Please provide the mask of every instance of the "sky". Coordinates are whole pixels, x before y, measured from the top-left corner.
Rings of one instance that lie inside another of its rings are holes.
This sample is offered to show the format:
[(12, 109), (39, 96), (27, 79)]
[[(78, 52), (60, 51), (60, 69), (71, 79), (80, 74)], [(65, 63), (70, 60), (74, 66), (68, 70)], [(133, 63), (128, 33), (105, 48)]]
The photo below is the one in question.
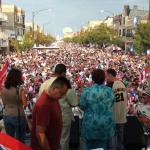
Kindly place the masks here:
[[(32, 21), (32, 12), (34, 12), (43, 9), (49, 9), (49, 10), (41, 12), (35, 15), (35, 22), (42, 27), (44, 26), (44, 29), (45, 33), (49, 33), (55, 36), (60, 35), (62, 35), (62, 29), (66, 27), (70, 27), (74, 30), (72, 31), (77, 31), (83, 26), (88, 24), (88, 21), (93, 20), (99, 20), (103, 19), (108, 16), (110, 16), (114, 13), (115, 14), (121, 13), (124, 5), (130, 5), (131, 9), (134, 5), (138, 5), (140, 9), (147, 9), (148, 11), (149, 4), (149, 0), (2, 0), (2, 4), (14, 4), (19, 7), (23, 8), (25, 11), (25, 15), (27, 23)], [(101, 9), (105, 11), (102, 13)], [(107, 11), (111, 12), (112, 13), (108, 13)]]

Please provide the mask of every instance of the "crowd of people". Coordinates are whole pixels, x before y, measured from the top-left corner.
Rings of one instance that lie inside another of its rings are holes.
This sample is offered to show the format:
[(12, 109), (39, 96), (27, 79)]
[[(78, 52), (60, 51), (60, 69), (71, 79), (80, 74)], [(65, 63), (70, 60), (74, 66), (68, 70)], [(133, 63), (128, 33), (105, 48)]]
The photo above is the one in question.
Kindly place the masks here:
[[(25, 124), (25, 115), (22, 109), (28, 105), (28, 108), (32, 113), (31, 145), (34, 150), (58, 150), (60, 145), (62, 150), (69, 150), (69, 139), (71, 126), (71, 122), (73, 119), (72, 107), (78, 106), (83, 112), (81, 135), (86, 141), (87, 150), (101, 147), (105, 150), (123, 150), (123, 129), (127, 115), (134, 115), (141, 111), (141, 107), (138, 111), (138, 108), (144, 104), (149, 104), (150, 96), (150, 60), (149, 56), (126, 53), (122, 51), (107, 51), (104, 49), (99, 49), (92, 47), (85, 47), (73, 44), (68, 44), (62, 43), (59, 49), (35, 50), (32, 49), (21, 53), (13, 53), (7, 56), (7, 59), (9, 63), (8, 72), (4, 88), (1, 93), (5, 108), (4, 119), (5, 128), (7, 133), (12, 136), (16, 136), (19, 140), (24, 141), (25, 133), (22, 131), (21, 137), (15, 135), (15, 130), (19, 132), (21, 127), (9, 126), (10, 124), (15, 124), (14, 120), (18, 121), (18, 112), (20, 117), (20, 125)], [(17, 97), (21, 97), (23, 107), (21, 107)], [(33, 112), (32, 109), (33, 103), (34, 105)], [(116, 140), (113, 139), (117, 139), (117, 147), (116, 144)], [(16, 94), (15, 90), (18, 91)], [(60, 112), (62, 112), (60, 117)]]

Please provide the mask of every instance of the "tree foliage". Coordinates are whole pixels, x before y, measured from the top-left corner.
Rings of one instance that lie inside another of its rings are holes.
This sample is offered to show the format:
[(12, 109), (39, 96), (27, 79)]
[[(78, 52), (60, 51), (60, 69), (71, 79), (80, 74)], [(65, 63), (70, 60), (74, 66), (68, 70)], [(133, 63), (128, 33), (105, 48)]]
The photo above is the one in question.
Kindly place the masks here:
[(97, 26), (94, 28), (88, 28), (90, 29), (83, 31), (85, 30), (81, 30), (77, 35), (70, 39), (69, 38), (65, 38), (64, 41), (68, 42), (72, 42), (82, 44), (91, 44), (89, 43), (99, 45), (101, 48), (103, 44), (114, 44), (114, 43), (122, 47), (123, 45), (123, 43), (121, 39), (120, 40), (117, 34), (113, 28), (109, 27), (104, 24), (100, 24), (102, 25)]
[(12, 39), (10, 42), (10, 47), (11, 51), (23, 51), (31, 48), (35, 45), (33, 44), (39, 45), (39, 44), (47, 46), (51, 44), (51, 43), (55, 41), (55, 38), (54, 37), (50, 35), (46, 35), (42, 33), (36, 31), (34, 34), (35, 39), (33, 40), (32, 36), (32, 32), (27, 32), (24, 34), (23, 41), (20, 42), (15, 39)]
[(19, 52), (21, 47), (19, 43), (20, 42), (15, 39), (11, 39), (10, 42), (10, 46), (9, 44), (10, 48), (10, 51), (14, 51)]
[(55, 41), (55, 38), (49, 34), (50, 35), (46, 35), (40, 32), (36, 31), (34, 34), (35, 39), (34, 39), (36, 44), (39, 45), (39, 44), (43, 45), (47, 45), (46, 46), (51, 44), (51, 43)]
[(29, 49), (33, 47), (34, 43), (33, 39), (32, 41), (32, 36), (30, 32), (26, 32), (28, 33), (25, 33), (22, 44), (22, 47), (25, 51), (25, 49)]
[(150, 22), (149, 22), (145, 24), (140, 24), (137, 28), (134, 41), (134, 46), (137, 52), (139, 53), (143, 53), (145, 50), (150, 49)]

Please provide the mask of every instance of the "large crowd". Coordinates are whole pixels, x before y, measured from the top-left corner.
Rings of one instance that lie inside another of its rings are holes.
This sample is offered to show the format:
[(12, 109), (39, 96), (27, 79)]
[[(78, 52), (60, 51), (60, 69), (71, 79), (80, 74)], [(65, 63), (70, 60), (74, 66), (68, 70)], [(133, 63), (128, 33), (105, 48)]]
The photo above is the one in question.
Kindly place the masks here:
[(13, 53), (6, 57), (9, 59), (10, 67), (16, 66), (16, 67), (21, 69), (23, 73), (23, 77), (25, 82), (25, 86), (28, 93), (30, 97), (35, 97), (41, 84), (46, 80), (50, 78), (57, 63), (64, 63), (67, 67), (67, 77), (71, 82), (74, 88), (79, 92), (81, 91), (83, 87), (90, 86), (91, 80), (92, 82), (91, 75), (92, 69), (99, 68), (106, 70), (109, 68), (113, 68), (117, 71), (117, 75), (118, 79), (122, 80), (128, 88), (130, 94), (129, 98), (131, 103), (132, 99), (138, 99), (137, 89), (141, 90), (145, 90), (149, 76), (149, 72), (150, 61), (148, 56), (144, 55), (133, 55), (128, 53), (107, 51), (101, 49), (81, 47), (77, 45), (71, 44), (67, 44), (62, 46), (58, 51), (58, 49), (48, 50), (30, 50), (26, 52), (22, 52), (22, 54), (18, 53)]
[[(29, 111), (31, 110), (34, 104), (40, 96), (39, 93), (40, 88), (43, 82), (56, 76), (55, 71), (57, 64), (64, 64), (66, 67), (66, 78), (70, 81), (72, 88), (80, 99), (79, 106), (85, 113), (83, 116), (83, 123), (82, 132), (85, 137), (91, 136), (91, 134), (88, 135), (87, 130), (91, 130), (94, 135), (93, 130), (86, 125), (91, 125), (85, 121), (85, 117), (87, 120), (90, 118), (86, 112), (87, 107), (85, 107), (86, 102), (85, 100), (89, 101), (89, 105), (91, 103), (90, 99), (92, 95), (90, 95), (92, 90), (95, 91), (96, 86), (93, 86), (93, 81), (99, 85), (103, 84), (109, 86), (113, 89), (112, 85), (109, 85), (109, 80), (117, 80), (122, 82), (118, 84), (123, 84), (121, 90), (126, 89), (127, 97), (126, 99), (127, 101), (126, 107), (124, 111), (127, 111), (127, 115), (133, 115), (137, 114), (138, 104), (142, 102), (142, 94), (147, 92), (150, 96), (150, 57), (145, 54), (141, 55), (130, 53), (125, 52), (122, 50), (118, 50), (120, 51), (102, 49), (91, 47), (86, 47), (70, 43), (70, 44), (61, 43), (59, 46), (59, 49), (42, 49), (44, 50), (32, 49), (19, 53), (14, 52), (6, 56), (5, 60), (7, 59), (9, 63), (8, 72), (13, 68), (19, 68), (22, 72), (22, 78), (24, 82), (23, 88), (28, 98), (27, 104), (29, 107)], [(110, 128), (101, 127), (102, 132), (101, 133), (105, 132), (103, 137), (113, 135), (113, 121), (111, 122), (109, 117), (112, 116), (107, 114), (109, 118), (105, 116), (104, 123), (108, 119), (109, 121)], [(108, 94), (106, 99), (110, 96), (112, 99), (109, 99), (107, 106), (102, 105), (103, 106), (102, 110), (105, 109), (109, 109), (109, 112), (113, 104), (113, 98), (111, 91), (106, 91), (104, 87), (104, 93)], [(94, 143), (89, 140), (88, 148), (93, 148)], [(69, 86), (64, 79), (60, 79), (63, 84), (69, 88)], [(97, 75), (104, 77), (100, 79), (97, 79)], [(88, 109), (98, 109), (95, 105), (94, 107)], [(99, 141), (96, 141), (97, 145), (101, 146)], [(97, 103), (97, 106), (101, 106), (102, 103)], [(108, 80), (108, 74), (112, 75)], [(60, 81), (56, 81), (52, 87)], [(123, 123), (125, 123), (127, 119), (123, 119)], [(86, 95), (90, 94), (88, 98), (84, 96)], [(99, 115), (102, 112), (96, 111)], [(118, 97), (120, 102), (122, 97)], [(122, 104), (118, 106), (123, 108)], [(37, 109), (32, 112), (36, 113)], [(106, 144), (108, 145), (113, 149), (110, 144)], [(89, 90), (85, 90), (88, 86)], [(106, 134), (109, 129), (108, 135)], [(104, 78), (106, 73), (106, 79)], [(94, 136), (98, 134), (96, 132)], [(106, 104), (106, 102), (103, 103)]]

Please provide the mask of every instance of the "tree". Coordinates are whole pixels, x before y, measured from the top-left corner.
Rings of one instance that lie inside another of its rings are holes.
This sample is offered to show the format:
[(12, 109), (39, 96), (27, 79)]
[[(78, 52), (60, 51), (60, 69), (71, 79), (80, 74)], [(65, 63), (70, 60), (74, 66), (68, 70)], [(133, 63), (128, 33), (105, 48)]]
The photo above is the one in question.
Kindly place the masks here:
[(16, 52), (20, 51), (20, 47), (19, 42), (15, 39), (11, 39), (10, 42), (10, 51), (16, 51)]
[(111, 43), (112, 44), (114, 44), (118, 46), (123, 49), (125, 49), (125, 45), (123, 40), (119, 37), (115, 37), (115, 39), (114, 37)]
[(145, 50), (150, 49), (150, 22), (149, 22), (145, 24), (140, 24), (137, 28), (135, 36), (134, 45), (136, 49), (137, 52), (139, 53), (143, 53)]
[(48, 34), (50, 35), (46, 35), (43, 33), (36, 31), (34, 35), (35, 35), (35, 41), (34, 41), (37, 45), (41, 44), (42, 45), (49, 45), (56, 40), (55, 39), (52, 35)]
[(55, 41), (55, 39), (52, 35), (48, 34), (50, 35), (45, 36), (45, 39), (44, 44), (47, 46), (51, 44), (51, 43)]
[(140, 35), (136, 35), (135, 38), (134, 42), (134, 46), (136, 50), (136, 52), (140, 54), (144, 52), (143, 51), (144, 48), (142, 44), (142, 40)]
[(32, 39), (32, 34), (30, 32), (26, 32), (28, 33), (25, 33), (23, 40), (22, 45), (23, 50), (29, 49), (33, 47), (34, 43), (34, 41)]
[[(103, 44), (112, 44), (115, 40), (117, 44), (117, 35), (115, 31), (115, 30), (110, 27), (107, 27), (106, 24), (102, 24), (98, 26), (97, 26), (94, 28), (89, 28), (89, 29), (85, 31), (81, 30), (81, 32), (80, 32), (75, 36), (71, 39), (69, 40), (70, 39), (65, 39), (65, 41), (70, 42), (70, 41), (75, 43), (84, 44), (90, 44), (90, 43), (92, 44), (99, 45), (101, 48)], [(121, 40), (120, 43), (118, 39), (118, 43), (121, 44)]]
[(36, 31), (34, 35), (35, 35), (35, 40), (33, 40), (32, 36), (32, 32), (27, 32), (24, 34), (23, 41), (21, 41), (21, 42), (15, 39), (11, 39), (10, 42), (10, 50), (12, 51), (21, 52), (28, 49), (32, 48), (34, 45), (35, 42), (38, 46), (39, 44), (48, 46), (49, 45), (56, 40), (55, 39), (55, 38), (49, 34), (50, 35), (46, 35), (37, 31)]

